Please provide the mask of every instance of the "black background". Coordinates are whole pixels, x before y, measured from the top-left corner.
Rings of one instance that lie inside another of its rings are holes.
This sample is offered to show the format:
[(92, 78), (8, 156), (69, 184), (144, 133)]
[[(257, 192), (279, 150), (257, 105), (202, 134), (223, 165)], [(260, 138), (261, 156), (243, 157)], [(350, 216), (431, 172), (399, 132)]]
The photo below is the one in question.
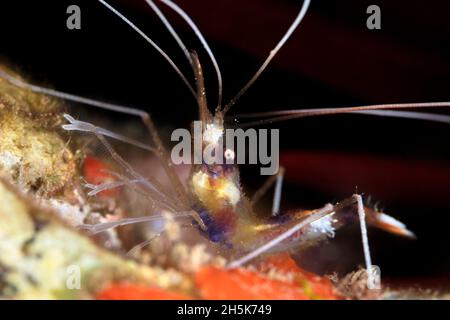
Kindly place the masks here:
[[(450, 206), (450, 158), (448, 153), (450, 126), (427, 122), (349, 115), (288, 121), (271, 127), (281, 128), (282, 161), (288, 162), (283, 208), (314, 207), (351, 195), (356, 189), (380, 201), (385, 210), (406, 223), (419, 237), (414, 241), (402, 239), (374, 230), (370, 232), (375, 264), (380, 265), (384, 277), (429, 285), (448, 285), (450, 265), (448, 245)], [(232, 113), (304, 108), (352, 106), (361, 104), (439, 101), (450, 101), (450, 4), (446, 0), (423, 1), (365, 1), (361, 0), (335, 1), (314, 1), (305, 20), (260, 79), (233, 109)], [(26, 74), (34, 83), (47, 84), (61, 90), (107, 101), (145, 108), (150, 111), (161, 128), (187, 127), (197, 114), (195, 101), (165, 61), (139, 36), (96, 1), (0, 1), (0, 59)], [(197, 23), (213, 48), (223, 73), (225, 100), (230, 99), (254, 72), (288, 27), (301, 5), (301, 1), (285, 0), (214, 1), (188, 0), (180, 3)], [(357, 228), (349, 228), (339, 233), (336, 240), (298, 258), (305, 267), (321, 272), (339, 271), (347, 272), (363, 262)], [(142, 0), (112, 2), (169, 53), (185, 73), (190, 75), (190, 69), (179, 49)], [(198, 51), (205, 68), (209, 101), (215, 102), (215, 75), (199, 43), (181, 20), (162, 7), (190, 47)], [(371, 4), (380, 5), (382, 13), (382, 29), (374, 31), (366, 29), (366, 7)], [(81, 5), (82, 30), (66, 29), (66, 9), (71, 4)], [(263, 181), (256, 167), (244, 167), (243, 173), (244, 186), (250, 193)], [(136, 119), (104, 112), (113, 128)]]

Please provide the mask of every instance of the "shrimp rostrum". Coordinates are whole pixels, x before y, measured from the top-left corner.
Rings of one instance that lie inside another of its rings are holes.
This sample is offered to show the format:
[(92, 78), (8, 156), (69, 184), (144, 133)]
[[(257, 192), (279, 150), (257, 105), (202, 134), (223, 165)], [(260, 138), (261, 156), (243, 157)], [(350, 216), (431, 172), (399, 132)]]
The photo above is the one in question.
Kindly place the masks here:
[[(203, 162), (192, 164), (188, 182), (184, 185), (177, 174), (169, 152), (165, 148), (154, 123), (148, 113), (142, 110), (98, 101), (26, 83), (0, 70), (0, 76), (15, 85), (36, 92), (112, 111), (140, 117), (150, 135), (152, 142), (150, 146), (81, 120), (77, 120), (69, 115), (65, 116), (69, 123), (63, 126), (64, 130), (85, 132), (95, 135), (107, 149), (113, 158), (124, 170), (124, 174), (118, 175), (116, 182), (88, 186), (91, 190), (89, 194), (94, 195), (101, 191), (127, 185), (149, 198), (159, 212), (168, 211), (176, 218), (190, 219), (191, 225), (210, 241), (234, 253), (228, 267), (233, 268), (240, 267), (262, 255), (291, 250), (300, 250), (332, 237), (339, 228), (353, 222), (359, 222), (363, 246), (366, 270), (373, 271), (366, 226), (376, 227), (401, 236), (414, 237), (404, 224), (387, 214), (365, 206), (361, 194), (355, 194), (335, 204), (328, 204), (316, 210), (309, 211), (279, 212), (284, 171), (282, 167), (250, 199), (245, 195), (241, 184), (238, 165), (233, 162), (234, 150), (223, 150), (228, 161), (215, 163)], [(222, 78), (219, 66), (207, 42), (198, 28), (188, 15), (177, 5), (169, 0), (159, 1), (180, 16), (198, 38), (216, 71), (218, 86), (217, 103), (212, 111), (207, 102), (203, 76), (202, 65), (196, 52), (188, 49), (171, 24), (153, 0), (145, 0), (150, 7), (162, 22), (183, 52), (191, 67), (195, 80), (194, 86), (166, 53), (151, 39), (132, 22), (104, 0), (98, 1), (139, 34), (159, 53), (180, 77), (196, 100), (203, 139), (200, 152), (224, 139), (224, 132), (228, 125), (227, 115), (232, 107), (260, 76), (306, 16), (311, 0), (304, 0), (297, 16), (286, 32), (257, 71), (228, 104), (222, 104)], [(421, 112), (424, 108), (450, 107), (450, 102), (391, 104), (334, 108), (290, 110), (236, 115), (240, 120), (240, 125), (245, 127), (305, 117), (346, 113), (359, 113), (376, 116), (400, 117), (450, 123), (450, 116)], [(118, 140), (149, 151), (159, 158), (161, 166), (171, 183), (170, 191), (154, 178), (140, 175), (112, 146), (108, 139)], [(162, 214), (152, 214), (147, 216), (128, 218), (111, 222), (80, 226), (96, 233), (120, 226), (157, 220), (162, 218)], [(275, 185), (272, 214), (265, 217), (256, 213), (253, 207), (272, 185)]]

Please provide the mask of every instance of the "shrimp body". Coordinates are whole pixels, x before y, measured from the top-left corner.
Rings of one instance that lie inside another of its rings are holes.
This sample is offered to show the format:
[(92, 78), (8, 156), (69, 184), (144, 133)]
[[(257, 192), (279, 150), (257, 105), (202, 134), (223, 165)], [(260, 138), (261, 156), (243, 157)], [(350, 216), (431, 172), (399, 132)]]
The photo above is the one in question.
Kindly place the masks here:
[(224, 244), (229, 247), (235, 247), (235, 236), (242, 233), (248, 226), (253, 224), (253, 213), (250, 208), (249, 203), (241, 191), (238, 169), (235, 165), (211, 165), (201, 164), (192, 174), (190, 180), (192, 194), (197, 203), (193, 209), (198, 212), (206, 227), (205, 234), (211, 241)]
[[(204, 230), (194, 221), (203, 235), (211, 241), (222, 245), (228, 249), (239, 251), (250, 251), (277, 237), (304, 220), (314, 213), (314, 211), (302, 210), (281, 213), (275, 216), (264, 217), (254, 212), (251, 203), (242, 190), (239, 175), (238, 166), (233, 164), (208, 164), (204, 163), (194, 167), (189, 180), (191, 195), (195, 204), (192, 209), (197, 212), (206, 227)], [(338, 229), (345, 225), (356, 223), (358, 219), (354, 212), (354, 202), (309, 224), (272, 248), (270, 252), (284, 251), (293, 249), (302, 250), (333, 237)], [(392, 233), (407, 236), (412, 236), (402, 223), (387, 215), (365, 207), (368, 224), (385, 230)]]

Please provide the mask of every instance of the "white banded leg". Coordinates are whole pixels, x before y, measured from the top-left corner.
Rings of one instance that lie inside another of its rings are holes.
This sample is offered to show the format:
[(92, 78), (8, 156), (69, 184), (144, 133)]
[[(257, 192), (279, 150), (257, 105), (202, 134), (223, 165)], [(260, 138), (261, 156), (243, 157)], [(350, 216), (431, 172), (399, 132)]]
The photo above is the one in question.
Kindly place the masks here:
[(341, 209), (357, 203), (357, 213), (359, 220), (366, 268), (368, 276), (368, 285), (369, 289), (374, 283), (374, 270), (372, 263), (367, 233), (364, 205), (361, 195), (356, 194), (335, 205), (328, 204), (322, 208), (316, 211), (286, 231), (268, 242), (229, 264), (227, 268), (236, 268), (241, 266), (265, 253), (269, 252), (274, 247), (292, 236), (303, 228), (320, 219)]

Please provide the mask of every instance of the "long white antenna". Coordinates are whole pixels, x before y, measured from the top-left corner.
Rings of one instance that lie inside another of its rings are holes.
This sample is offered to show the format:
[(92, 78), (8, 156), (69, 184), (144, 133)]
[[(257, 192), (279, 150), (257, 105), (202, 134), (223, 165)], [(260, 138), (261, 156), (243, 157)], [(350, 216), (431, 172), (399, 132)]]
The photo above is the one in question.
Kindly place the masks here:
[(242, 123), (241, 127), (247, 127), (272, 123), (305, 117), (331, 115), (352, 113), (376, 116), (381, 116), (403, 118), (446, 123), (450, 123), (450, 116), (446, 115), (421, 112), (405, 111), (401, 111), (401, 109), (415, 109), (438, 108), (446, 108), (450, 107), (450, 102), (430, 102), (428, 103), (415, 103), (393, 104), (386, 104), (362, 106), (335, 108), (303, 109), (277, 111), (236, 115), (235, 118), (239, 119), (250, 118), (262, 118), (264, 119)]
[(192, 65), (192, 59), (188, 49), (187, 48), (179, 36), (165, 16), (156, 5), (152, 0), (146, 0), (147, 3), (159, 18), (169, 32), (177, 42), (190, 64)]
[(191, 85), (183, 74), (173, 61), (156, 43), (141, 30), (133, 23), (117, 10), (113, 7), (103, 0), (99, 0), (100, 4), (101, 3), (122, 20), (126, 23), (142, 37), (156, 49), (166, 60), (172, 67), (180, 77), (189, 89), (195, 98), (196, 96), (195, 91)]
[(247, 83), (228, 104), (224, 108), (224, 113), (228, 112), (229, 110), (237, 101), (253, 84), (259, 77), (269, 64), (278, 52), (283, 46), (302, 21), (307, 12), (308, 8), (310, 4), (311, 0), (304, 0), (301, 8), (299, 13), (287, 31), (282, 38), (271, 52), (264, 62), (251, 79)]
[(39, 93), (69, 101), (90, 105), (103, 109), (130, 115), (138, 116), (143, 118), (149, 115), (145, 111), (135, 108), (105, 102), (76, 95), (60, 91), (39, 86), (27, 83), (1, 70), (0, 71), (0, 77), (6, 80), (17, 87), (29, 90), (33, 92)]
[(372, 110), (388, 110), (411, 109), (438, 108), (450, 107), (450, 101), (443, 101), (441, 102), (432, 102), (410, 103), (381, 104), (368, 105), (347, 107), (329, 108), (303, 109), (281, 110), (265, 112), (238, 114), (234, 117), (241, 118), (256, 118), (271, 117), (286, 116), (319, 115), (332, 114)]
[(428, 121), (445, 123), (450, 124), (450, 116), (446, 115), (437, 114), (431, 113), (413, 112), (409, 111), (387, 110), (368, 110), (366, 111), (357, 111), (352, 113), (366, 114), (368, 115), (379, 116), (392, 117), (401, 118), (421, 120)]
[(222, 100), (222, 77), (220, 69), (216, 59), (210, 47), (199, 29), (186, 12), (173, 2), (169, 0), (159, 0), (163, 3), (168, 6), (178, 14), (190, 27), (194, 32), (197, 37), (202, 44), (204, 48), (209, 56), (214, 67), (217, 75), (218, 87), (218, 108), (220, 108)]

